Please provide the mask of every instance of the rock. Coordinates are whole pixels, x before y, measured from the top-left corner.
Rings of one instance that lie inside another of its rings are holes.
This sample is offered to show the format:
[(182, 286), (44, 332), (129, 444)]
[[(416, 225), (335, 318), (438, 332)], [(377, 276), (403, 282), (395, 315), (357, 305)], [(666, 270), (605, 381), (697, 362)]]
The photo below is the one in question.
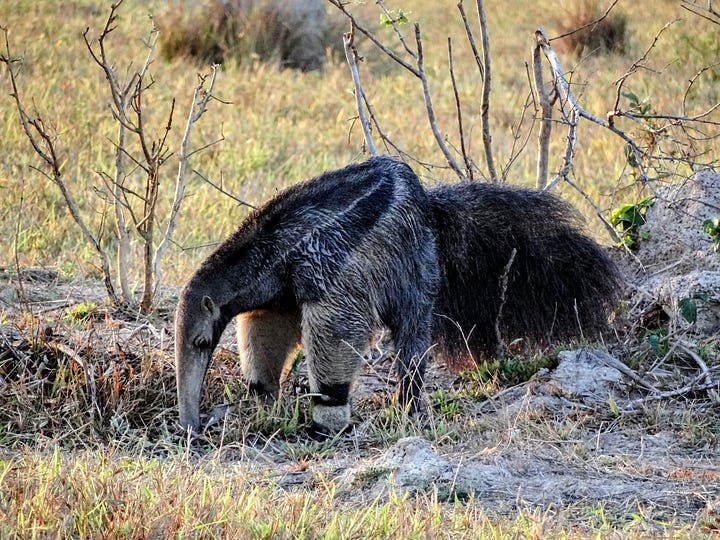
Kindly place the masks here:
[(605, 359), (610, 355), (603, 351), (584, 349), (579, 350), (563, 351), (558, 354), (559, 363), (556, 369), (550, 373), (548, 383), (553, 385), (566, 395), (580, 397), (585, 404), (590, 404), (607, 401), (609, 395), (613, 393), (622, 382), (623, 378), (622, 374), (614, 368), (609, 366)]

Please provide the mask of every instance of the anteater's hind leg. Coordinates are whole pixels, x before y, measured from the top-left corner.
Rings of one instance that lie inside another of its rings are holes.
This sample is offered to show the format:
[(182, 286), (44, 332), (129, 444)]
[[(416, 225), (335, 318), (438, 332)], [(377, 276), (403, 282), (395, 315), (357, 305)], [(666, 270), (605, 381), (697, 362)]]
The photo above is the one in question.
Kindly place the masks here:
[(409, 314), (401, 314), (389, 323), (396, 349), (396, 357), (395, 364), (397, 380), (397, 398), (400, 406), (406, 409), (410, 416), (422, 412), (422, 399), (421, 394), (431, 343), (431, 317), (429, 309), (425, 308)]
[(300, 310), (256, 310), (240, 314), (237, 319), (237, 338), (242, 370), (249, 384), (250, 390), (261, 395), (278, 396), (283, 371), (291, 369), (292, 354), (299, 345), (301, 336), (300, 327)]
[(349, 391), (362, 364), (363, 357), (368, 353), (371, 325), (367, 315), (368, 305), (363, 309), (358, 306), (336, 305), (329, 303), (304, 304), (302, 320), (302, 341), (308, 364), (310, 389), (313, 394), (313, 430), (319, 435), (331, 435), (343, 431), (350, 423)]

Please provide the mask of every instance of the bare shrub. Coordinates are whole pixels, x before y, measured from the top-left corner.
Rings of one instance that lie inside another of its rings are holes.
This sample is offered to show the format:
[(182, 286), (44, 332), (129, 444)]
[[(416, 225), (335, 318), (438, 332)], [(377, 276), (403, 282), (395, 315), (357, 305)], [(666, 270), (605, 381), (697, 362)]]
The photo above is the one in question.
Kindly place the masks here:
[(572, 7), (566, 11), (558, 22), (558, 27), (563, 35), (555, 47), (561, 52), (566, 52), (578, 56), (592, 52), (625, 54), (627, 47), (627, 16), (623, 13), (616, 10), (603, 11), (603, 7), (596, 2), (589, 0), (583, 0), (578, 2), (572, 2)]
[(161, 30), (160, 44), (162, 52), (166, 58), (184, 57), (193, 58), (202, 63), (221, 63), (230, 59), (242, 62), (252, 58), (258, 58), (263, 61), (277, 61), (283, 67), (311, 71), (322, 69), (326, 56), (326, 49), (332, 42), (339, 50), (341, 33), (336, 24), (328, 23), (323, 0), (207, 0), (192, 3), (181, 0), (172, 3), (158, 19)]

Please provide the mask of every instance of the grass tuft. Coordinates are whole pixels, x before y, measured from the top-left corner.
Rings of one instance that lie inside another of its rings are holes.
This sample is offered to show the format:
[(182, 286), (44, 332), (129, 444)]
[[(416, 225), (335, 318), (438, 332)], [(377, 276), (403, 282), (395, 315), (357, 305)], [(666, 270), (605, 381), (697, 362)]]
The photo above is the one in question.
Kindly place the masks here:
[(562, 17), (556, 22), (561, 34), (568, 34), (560, 40), (559, 50), (569, 53), (577, 57), (589, 54), (597, 54), (601, 55), (612, 53), (623, 55), (628, 51), (628, 18), (626, 14), (614, 9), (604, 16), (606, 6), (591, 0), (580, 0), (571, 2), (571, 7), (566, 11), (562, 12)]

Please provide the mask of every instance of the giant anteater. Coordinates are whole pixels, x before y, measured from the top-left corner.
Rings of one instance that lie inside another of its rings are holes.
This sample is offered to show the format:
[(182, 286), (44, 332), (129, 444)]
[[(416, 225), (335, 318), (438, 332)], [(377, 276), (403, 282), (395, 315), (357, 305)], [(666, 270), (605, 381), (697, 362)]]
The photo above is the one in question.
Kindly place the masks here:
[(483, 183), (462, 183), (425, 190), (409, 166), (390, 157), (379, 157), (323, 175), (283, 191), (253, 213), (199, 268), (182, 291), (176, 318), (176, 366), (180, 422), (184, 428), (200, 428), (199, 404), (205, 374), (213, 351), (230, 319), (238, 315), (238, 343), (242, 369), (253, 391), (275, 396), (293, 349), (301, 342), (307, 359), (313, 403), (313, 425), (321, 433), (335, 433), (347, 427), (350, 420), (349, 391), (374, 333), (383, 328), (388, 329), (396, 356), (399, 401), (412, 413), (418, 412), (427, 354), (436, 343), (438, 352), (446, 356), (496, 354), (501, 340), (519, 337), (542, 341), (596, 333), (604, 327), (619, 286), (619, 272), (600, 247), (576, 227), (573, 209), (548, 193)]

